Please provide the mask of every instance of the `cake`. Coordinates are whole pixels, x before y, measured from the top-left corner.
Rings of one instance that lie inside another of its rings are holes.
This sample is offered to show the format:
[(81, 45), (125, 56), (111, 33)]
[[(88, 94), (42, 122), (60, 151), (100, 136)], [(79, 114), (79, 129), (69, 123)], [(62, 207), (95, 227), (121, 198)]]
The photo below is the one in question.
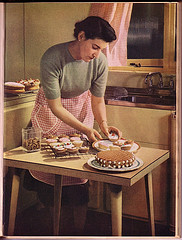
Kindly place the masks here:
[(6, 82), (4, 85), (4, 92), (7, 93), (13, 93), (17, 94), (20, 93), (24, 93), (25, 91), (25, 86), (22, 84), (14, 82)]
[(96, 156), (96, 160), (99, 164), (99, 165), (103, 167), (120, 168), (128, 167), (132, 166), (135, 159), (135, 157), (133, 153), (121, 150), (105, 150), (107, 151), (102, 151), (97, 153)]
[(40, 81), (39, 79), (35, 79), (29, 78), (31, 79), (22, 79), (16, 82), (22, 84), (25, 86), (25, 91), (30, 91), (39, 89)]

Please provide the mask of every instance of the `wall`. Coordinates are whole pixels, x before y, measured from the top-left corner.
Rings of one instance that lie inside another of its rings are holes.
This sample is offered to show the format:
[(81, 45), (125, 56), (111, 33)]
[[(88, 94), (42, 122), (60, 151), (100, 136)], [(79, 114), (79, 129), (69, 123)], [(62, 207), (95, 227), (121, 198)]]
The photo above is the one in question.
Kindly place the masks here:
[(6, 58), (5, 81), (15, 81), (24, 78), (40, 78), (39, 67), (40, 59), (43, 53), (52, 45), (66, 41), (70, 41), (74, 39), (73, 34), (74, 24), (78, 21), (83, 19), (88, 15), (90, 4), (88, 3), (42, 3), (35, 2), (37, 3), (6, 3)]
[(5, 81), (15, 81), (24, 78), (24, 45), (23, 34), (24, 30), (23, 23), (23, 4), (21, 3), (18, 3), (14, 4), (5, 4), (5, 15), (6, 33), (5, 50), (6, 48), (5, 57)]

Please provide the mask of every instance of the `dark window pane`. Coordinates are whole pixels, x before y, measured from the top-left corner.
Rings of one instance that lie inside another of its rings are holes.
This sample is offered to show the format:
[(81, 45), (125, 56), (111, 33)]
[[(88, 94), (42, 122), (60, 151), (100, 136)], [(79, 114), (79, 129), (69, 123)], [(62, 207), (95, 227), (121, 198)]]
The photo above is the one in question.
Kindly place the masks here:
[(128, 59), (163, 59), (163, 42), (164, 20), (164, 4), (152, 3), (134, 3), (132, 13), (129, 30), (128, 34), (127, 45), (127, 55)]

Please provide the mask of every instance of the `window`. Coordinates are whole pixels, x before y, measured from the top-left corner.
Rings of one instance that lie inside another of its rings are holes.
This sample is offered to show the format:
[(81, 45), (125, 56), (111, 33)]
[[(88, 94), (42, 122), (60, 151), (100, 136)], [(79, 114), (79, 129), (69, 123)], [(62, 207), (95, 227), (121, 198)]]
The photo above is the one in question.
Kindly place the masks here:
[(176, 64), (175, 59), (176, 53), (175, 55), (176, 47), (175, 49), (176, 29), (176, 3), (134, 3), (133, 6), (131, 19), (128, 33), (127, 44), (127, 58), (128, 58), (126, 67), (110, 67), (110, 70), (142, 71), (146, 72), (157, 71), (169, 73), (175, 73), (175, 66)]

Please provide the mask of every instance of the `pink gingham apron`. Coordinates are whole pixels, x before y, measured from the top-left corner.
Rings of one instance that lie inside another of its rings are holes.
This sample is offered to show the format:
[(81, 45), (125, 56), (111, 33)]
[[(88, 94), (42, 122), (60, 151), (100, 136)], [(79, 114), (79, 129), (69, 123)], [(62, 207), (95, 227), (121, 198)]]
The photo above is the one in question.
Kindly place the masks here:
[[(48, 105), (44, 92), (41, 87), (36, 98), (35, 105), (32, 112), (31, 119), (33, 127), (39, 127), (42, 131), (42, 137), (49, 135), (55, 135), (66, 134), (68, 135), (72, 133), (79, 132), (66, 124), (55, 116), (52, 112)], [(89, 90), (79, 96), (72, 98), (67, 99), (61, 98), (62, 105), (80, 121), (89, 127), (93, 128), (94, 117), (92, 112), (91, 101), (91, 94)], [(54, 185), (54, 174), (46, 173), (38, 171), (31, 170), (30, 172), (33, 177), (50, 185)], [(76, 177), (63, 176), (63, 185), (73, 185), (86, 183), (89, 180), (85, 179), (75, 178)]]

